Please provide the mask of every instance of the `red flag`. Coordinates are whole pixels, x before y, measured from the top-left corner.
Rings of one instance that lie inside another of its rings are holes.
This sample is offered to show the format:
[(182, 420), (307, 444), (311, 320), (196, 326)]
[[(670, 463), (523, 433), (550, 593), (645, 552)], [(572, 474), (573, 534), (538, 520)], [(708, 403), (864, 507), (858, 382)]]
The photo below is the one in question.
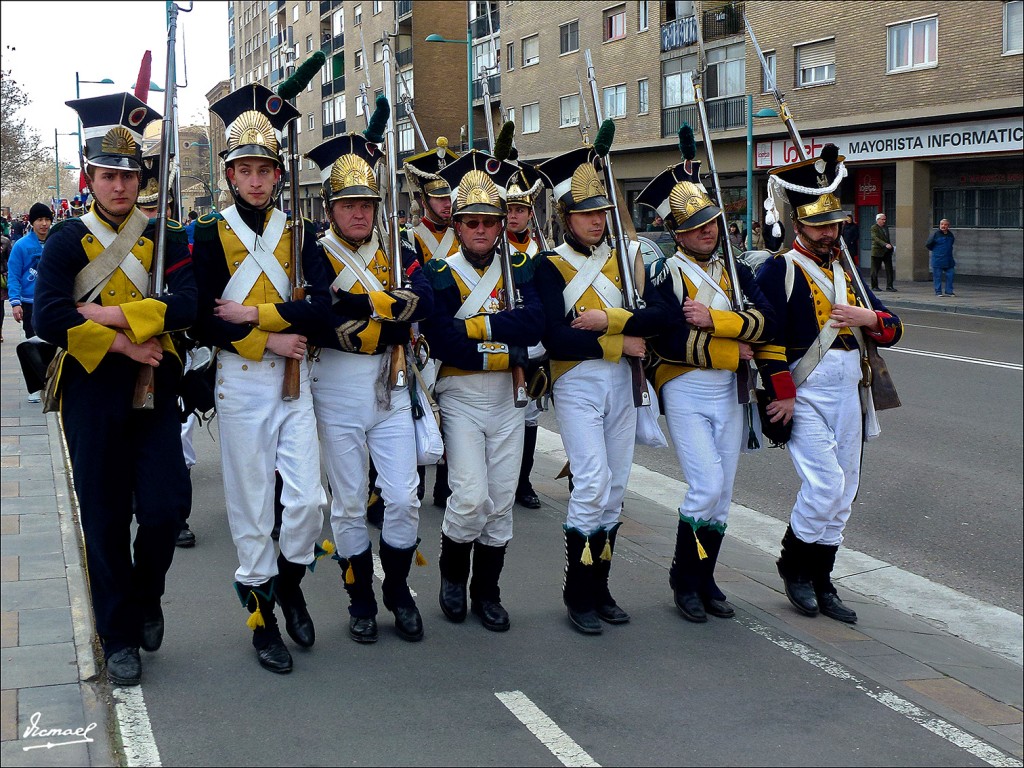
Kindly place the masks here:
[(152, 55), (151, 51), (147, 50), (142, 59), (134, 90), (134, 95), (145, 103), (148, 99), (151, 79), (152, 59)]

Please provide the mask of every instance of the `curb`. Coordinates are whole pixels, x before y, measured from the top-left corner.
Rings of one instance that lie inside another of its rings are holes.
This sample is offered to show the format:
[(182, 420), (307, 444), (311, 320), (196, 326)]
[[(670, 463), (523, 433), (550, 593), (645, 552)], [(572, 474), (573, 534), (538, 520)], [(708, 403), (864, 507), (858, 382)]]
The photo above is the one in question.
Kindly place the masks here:
[(986, 317), (998, 319), (1024, 320), (1024, 310), (1016, 310), (991, 307), (970, 306), (955, 303), (926, 301), (922, 302), (900, 300), (890, 301), (885, 302), (886, 306), (896, 310), (911, 310), (939, 312), (944, 313)]

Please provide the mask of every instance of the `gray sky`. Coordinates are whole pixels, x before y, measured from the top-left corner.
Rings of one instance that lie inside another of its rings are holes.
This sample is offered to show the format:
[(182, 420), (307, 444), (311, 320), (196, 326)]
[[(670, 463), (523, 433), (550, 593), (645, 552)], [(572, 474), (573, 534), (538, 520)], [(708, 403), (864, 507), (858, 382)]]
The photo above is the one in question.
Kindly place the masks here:
[[(75, 72), (81, 80), (114, 79), (114, 85), (82, 84), (80, 88), (82, 98), (109, 93), (131, 91), (146, 49), (152, 52), (151, 80), (163, 87), (166, 74), (167, 26), (164, 0), (137, 0), (133, 2), (96, 2), (90, 1), (37, 3), (26, 0), (3, 0), (0, 4), (0, 32), (4, 69), (10, 69), (32, 102), (18, 114), (39, 134), (43, 144), (52, 146), (54, 129), (62, 133), (77, 131), (77, 115), (64, 102), (75, 99)], [(223, 0), (201, 0), (190, 13), (178, 12), (177, 32), (178, 85), (188, 84), (178, 88), (179, 124), (207, 124), (206, 92), (221, 80), (228, 78), (228, 3)], [(57, 141), (62, 159), (77, 165), (77, 138), (70, 136), (60, 136)], [(150, 92), (148, 104), (163, 113), (164, 93)]]

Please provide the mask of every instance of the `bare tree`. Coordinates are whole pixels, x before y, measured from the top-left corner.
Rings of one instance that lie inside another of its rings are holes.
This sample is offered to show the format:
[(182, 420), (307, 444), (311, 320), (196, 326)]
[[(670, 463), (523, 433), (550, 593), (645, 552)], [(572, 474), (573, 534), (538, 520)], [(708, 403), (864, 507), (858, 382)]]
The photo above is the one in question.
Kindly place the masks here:
[(38, 134), (26, 125), (24, 118), (18, 117), (18, 112), (29, 103), (29, 99), (18, 82), (14, 79), (10, 70), (0, 68), (0, 103), (4, 107), (0, 112), (0, 186), (6, 204), (12, 204), (6, 200), (8, 191), (16, 187), (34, 163), (43, 161), (46, 155), (46, 148), (41, 145)]

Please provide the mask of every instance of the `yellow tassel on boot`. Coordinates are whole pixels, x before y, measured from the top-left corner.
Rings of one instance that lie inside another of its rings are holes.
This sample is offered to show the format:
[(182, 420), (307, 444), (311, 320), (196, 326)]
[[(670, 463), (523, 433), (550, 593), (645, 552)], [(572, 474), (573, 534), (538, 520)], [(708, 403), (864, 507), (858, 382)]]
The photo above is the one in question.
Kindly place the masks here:
[(267, 626), (260, 610), (258, 598), (253, 591), (252, 596), (256, 601), (257, 606), (247, 619), (246, 624), (249, 629), (254, 631), (258, 628)]
[(345, 571), (344, 576), (344, 580), (345, 584), (353, 584), (355, 580), (354, 570), (350, 560), (349, 563)]
[(708, 558), (707, 552), (704, 549), (697, 535), (696, 530), (694, 530), (694, 535), (699, 559), (703, 560)]
[(417, 549), (415, 553), (415, 564), (420, 567), (427, 566), (428, 562), (424, 555)]
[(589, 538), (588, 536), (585, 540), (585, 545), (581, 557), (580, 562), (584, 565), (593, 565), (593, 559), (590, 547)]
[(606, 537), (606, 540), (600, 556), (600, 559), (607, 562), (612, 560), (612, 550), (610, 545), (610, 541)]

